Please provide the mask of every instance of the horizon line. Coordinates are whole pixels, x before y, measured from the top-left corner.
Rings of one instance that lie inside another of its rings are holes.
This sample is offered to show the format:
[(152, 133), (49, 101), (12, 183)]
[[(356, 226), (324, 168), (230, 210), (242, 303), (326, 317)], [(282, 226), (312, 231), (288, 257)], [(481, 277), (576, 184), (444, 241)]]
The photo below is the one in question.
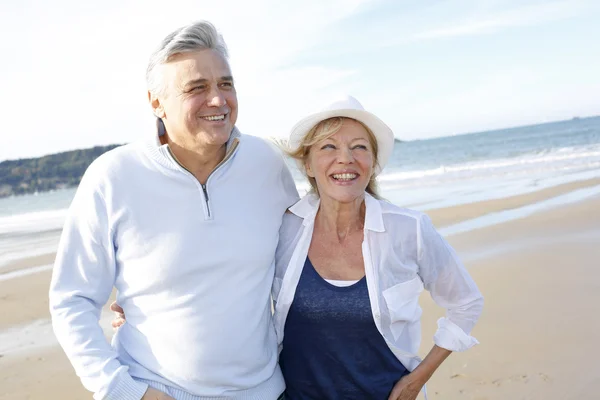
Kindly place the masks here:
[[(519, 129), (535, 126), (553, 124), (563, 122), (568, 122), (578, 120), (583, 120), (596, 118), (600, 118), (600, 114), (594, 114), (596, 115), (579, 116), (575, 116), (569, 119), (561, 119), (550, 121), (520, 125), (515, 125), (502, 128), (497, 128), (486, 130), (466, 132), (429, 137), (421, 139), (417, 138), (413, 139), (404, 139), (395, 135), (394, 137), (401, 142), (412, 142), (432, 140), (485, 133), (489, 133)], [(130, 143), (111, 143), (109, 144), (96, 144), (88, 147), (69, 149), (53, 153), (49, 153), (37, 156), (33, 156), (0, 160), (0, 164), (7, 162), (14, 161), (31, 160), (75, 151), (91, 149), (95, 147), (118, 146), (129, 144)], [(265, 137), (264, 140), (281, 140), (281, 138), (269, 137)]]

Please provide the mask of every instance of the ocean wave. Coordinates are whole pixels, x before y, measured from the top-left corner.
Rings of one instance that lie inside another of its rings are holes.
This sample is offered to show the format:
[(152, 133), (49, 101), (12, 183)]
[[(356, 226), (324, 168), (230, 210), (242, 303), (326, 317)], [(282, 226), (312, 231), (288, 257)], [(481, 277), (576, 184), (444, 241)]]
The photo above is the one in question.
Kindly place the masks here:
[(423, 180), (423, 178), (431, 178), (444, 177), (444, 179), (459, 179), (484, 177), (490, 174), (495, 176), (504, 175), (511, 175), (515, 173), (537, 173), (547, 171), (568, 171), (577, 168), (597, 168), (600, 161), (600, 145), (593, 146), (568, 147), (539, 151), (511, 158), (494, 159), (488, 160), (473, 161), (451, 165), (444, 165), (434, 168), (420, 170), (391, 172), (385, 173), (378, 178), (382, 184), (391, 184), (414, 180)]
[(62, 228), (67, 214), (67, 209), (58, 209), (60, 210), (41, 211), (31, 212), (20, 214), (0, 217), (0, 235), (9, 235), (22, 234), (51, 231)]

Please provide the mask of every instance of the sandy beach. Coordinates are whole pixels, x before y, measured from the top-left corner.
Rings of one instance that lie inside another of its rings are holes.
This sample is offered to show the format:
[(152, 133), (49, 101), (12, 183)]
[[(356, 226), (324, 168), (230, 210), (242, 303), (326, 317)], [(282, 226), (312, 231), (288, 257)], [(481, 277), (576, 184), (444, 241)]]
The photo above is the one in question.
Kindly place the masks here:
[[(529, 399), (559, 400), (599, 398), (597, 392), (600, 385), (599, 350), (594, 340), (600, 330), (600, 320), (596, 316), (600, 302), (600, 197), (590, 199), (533, 214), (528, 217), (451, 236), (447, 238), (462, 258), (485, 296), (484, 314), (472, 334), (482, 343), (468, 352), (452, 355), (434, 376), (428, 385), (429, 399), (510, 400)], [(0, 342), (0, 400), (41, 399), (83, 399), (92, 397), (80, 384), (65, 356), (50, 335), (45, 345), (32, 348), (25, 346), (15, 350)], [(9, 338), (21, 329), (45, 324), (49, 318), (47, 296), (50, 270), (0, 282), (0, 337)], [(523, 195), (428, 211), (437, 227), (442, 227), (495, 212), (520, 207), (575, 190), (600, 184), (597, 179), (558, 186)], [(423, 355), (431, 348), (435, 324), (442, 312), (425, 293), (423, 297)], [(11, 271), (38, 265), (51, 259), (49, 255), (13, 263)]]

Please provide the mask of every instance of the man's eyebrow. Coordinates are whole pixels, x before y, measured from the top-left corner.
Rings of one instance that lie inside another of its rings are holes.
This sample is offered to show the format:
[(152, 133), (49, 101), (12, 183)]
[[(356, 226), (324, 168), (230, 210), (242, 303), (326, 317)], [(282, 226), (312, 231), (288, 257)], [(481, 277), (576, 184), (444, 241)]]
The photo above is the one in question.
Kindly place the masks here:
[(197, 85), (200, 84), (204, 84), (208, 82), (208, 80), (204, 78), (201, 78), (193, 80), (187, 82), (184, 87), (188, 88), (191, 86)]
[[(189, 87), (197, 85), (201, 84), (205, 84), (209, 82), (209, 80), (204, 78), (199, 78), (187, 82), (184, 87), (187, 88), (191, 88)], [(219, 81), (228, 81), (233, 82), (233, 76), (223, 76), (219, 78)]]

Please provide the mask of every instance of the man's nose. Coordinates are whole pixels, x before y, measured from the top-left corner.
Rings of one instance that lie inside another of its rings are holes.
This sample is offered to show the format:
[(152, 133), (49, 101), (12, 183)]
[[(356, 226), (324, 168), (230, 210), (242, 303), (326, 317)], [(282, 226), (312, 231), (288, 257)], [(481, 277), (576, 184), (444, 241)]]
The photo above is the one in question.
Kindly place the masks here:
[(218, 87), (214, 88), (213, 88), (209, 94), (208, 105), (214, 107), (220, 107), (225, 106), (226, 102), (225, 98)]

